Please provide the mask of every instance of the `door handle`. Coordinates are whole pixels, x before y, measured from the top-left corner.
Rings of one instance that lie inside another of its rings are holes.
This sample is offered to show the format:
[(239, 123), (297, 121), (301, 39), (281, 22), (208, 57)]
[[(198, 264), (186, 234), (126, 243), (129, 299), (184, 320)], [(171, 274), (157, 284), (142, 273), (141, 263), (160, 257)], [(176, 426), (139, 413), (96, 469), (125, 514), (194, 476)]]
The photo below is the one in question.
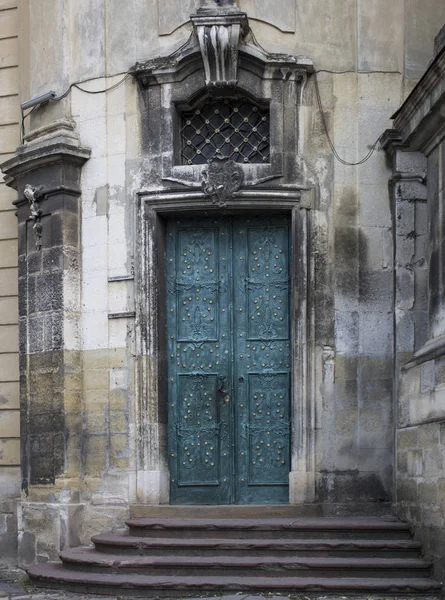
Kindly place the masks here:
[(218, 388), (218, 392), (222, 394), (227, 394), (228, 390), (226, 387), (226, 383), (225, 378), (224, 376), (220, 376), (218, 379), (219, 383)]

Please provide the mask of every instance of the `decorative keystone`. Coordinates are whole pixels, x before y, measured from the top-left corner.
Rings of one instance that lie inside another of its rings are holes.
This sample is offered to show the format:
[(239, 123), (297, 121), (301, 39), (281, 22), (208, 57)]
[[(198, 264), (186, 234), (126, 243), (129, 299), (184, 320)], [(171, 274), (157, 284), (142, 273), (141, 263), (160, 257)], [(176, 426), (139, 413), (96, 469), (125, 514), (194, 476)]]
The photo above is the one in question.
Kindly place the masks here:
[(223, 88), (232, 89), (236, 87), (237, 81), (238, 58), (240, 42), (248, 34), (249, 26), (247, 15), (239, 10), (233, 2), (222, 0), (218, 2), (207, 3), (199, 9), (197, 14), (190, 17), (199, 43), (204, 66), (206, 87), (211, 91), (217, 87), (219, 91)]

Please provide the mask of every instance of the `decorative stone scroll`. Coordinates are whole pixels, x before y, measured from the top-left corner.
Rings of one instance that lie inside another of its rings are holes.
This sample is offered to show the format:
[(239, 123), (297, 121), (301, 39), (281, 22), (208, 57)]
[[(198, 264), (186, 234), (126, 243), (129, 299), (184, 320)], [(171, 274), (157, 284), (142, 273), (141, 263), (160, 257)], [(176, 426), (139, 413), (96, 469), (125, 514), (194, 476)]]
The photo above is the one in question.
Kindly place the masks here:
[(231, 159), (220, 158), (211, 160), (208, 166), (203, 172), (203, 177), (202, 186), (204, 193), (212, 198), (213, 203), (217, 203), (220, 207), (224, 207), (228, 200), (232, 199), (235, 192), (239, 190), (243, 181), (243, 171), (241, 167)]
[(39, 198), (41, 198), (43, 194), (43, 187), (41, 186), (37, 187), (27, 184), (24, 189), (24, 195), (30, 206), (30, 217), (34, 222), (33, 228), (35, 233), (36, 250), (40, 251), (42, 246), (42, 225), (41, 221), (42, 211), (38, 204)]

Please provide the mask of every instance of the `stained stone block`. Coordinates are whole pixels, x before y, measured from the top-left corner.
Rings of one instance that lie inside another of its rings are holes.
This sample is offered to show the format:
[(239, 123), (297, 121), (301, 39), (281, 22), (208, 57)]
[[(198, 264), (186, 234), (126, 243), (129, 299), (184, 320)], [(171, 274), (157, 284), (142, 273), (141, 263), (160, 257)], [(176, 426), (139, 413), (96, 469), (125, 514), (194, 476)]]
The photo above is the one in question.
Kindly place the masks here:
[(417, 450), (409, 450), (406, 452), (407, 466), (407, 474), (412, 477), (421, 477), (424, 473), (424, 457), (422, 448)]
[(335, 221), (336, 225), (351, 226), (357, 226), (358, 222), (358, 211), (359, 209), (357, 192), (355, 186), (347, 185), (336, 185), (334, 198), (335, 208)]
[(18, 354), (14, 353), (6, 353), (2, 355), (0, 363), (0, 382), (5, 381), (11, 381), (18, 380), (19, 372), (18, 358)]
[[(5, 96), (9, 96), (17, 94), (19, 88), (18, 83), (18, 67), (13, 67), (8, 69), (0, 69), (0, 88)], [(0, 37), (9, 37), (9, 35), (1, 36), (2, 29), (5, 25), (5, 21), (3, 18), (0, 22)], [(18, 11), (9, 11), (12, 13), (16, 13)]]
[(18, 564), (23, 567), (29, 566), (35, 563), (36, 557), (36, 538), (34, 534), (29, 531), (26, 531), (19, 534), (18, 545)]
[(128, 436), (125, 434), (114, 434), (110, 436), (110, 463), (111, 467), (123, 469), (128, 469), (131, 457), (131, 453), (130, 448), (128, 442)]
[[(400, 310), (398, 313), (397, 325), (396, 344), (397, 353), (406, 353), (410, 355), (414, 347), (414, 343), (417, 338), (416, 333), (416, 325), (420, 323), (415, 321), (415, 315), (412, 314), (412, 311), (404, 311)], [(426, 320), (422, 320), (421, 325), (426, 324)], [(403, 356), (399, 358), (404, 362)]]
[(337, 377), (336, 379), (335, 388), (337, 407), (344, 409), (352, 409), (358, 407), (358, 383), (356, 379), (343, 380)]
[(274, 10), (270, 11), (270, 4), (269, 0), (239, 0), (240, 9), (246, 12), (250, 18), (260, 20), (275, 26), (283, 32), (293, 33), (296, 29), (296, 17), (297, 11), (296, 4), (296, 0), (278, 0), (274, 5)]
[(409, 428), (407, 429), (399, 429), (397, 432), (397, 446), (399, 450), (402, 450), (416, 448), (418, 444), (418, 428)]
[(393, 304), (393, 293), (392, 288), (393, 274), (392, 270), (369, 271), (364, 264), (360, 269), (359, 276), (359, 298), (362, 306), (369, 309), (376, 308), (390, 312)]
[(404, 7), (403, 0), (394, 0), (390, 5), (384, 0), (374, 0), (372, 4), (364, 0), (359, 0), (358, 5), (358, 28), (359, 50), (358, 69), (363, 70), (385, 70), (400, 71), (403, 64), (403, 39)]
[(373, 470), (384, 470), (386, 464), (391, 466), (394, 443), (393, 439), (392, 418), (392, 407), (390, 406), (381, 409), (360, 410), (359, 417), (359, 428), (360, 444), (362, 448), (371, 448), (384, 449), (387, 451), (381, 453), (382, 459), (379, 464), (374, 466)]
[(386, 356), (390, 355), (392, 344), (392, 315), (385, 312), (375, 311), (371, 313), (362, 312), (359, 317), (360, 325), (360, 351), (366, 355), (374, 355)]
[(15, 437), (19, 438), (20, 434), (20, 427), (19, 422), (20, 416), (19, 411), (8, 410), (0, 412), (0, 438), (2, 437), (11, 438)]
[(403, 476), (408, 474), (408, 456), (406, 452), (398, 452), (397, 457), (396, 466), (398, 473), (399, 473)]
[(359, 315), (357, 311), (349, 312), (342, 312), (338, 311), (336, 315), (336, 350), (341, 353), (347, 355), (352, 355), (356, 354), (358, 350), (359, 334)]
[(335, 374), (337, 380), (357, 380), (358, 359), (355, 357), (350, 357), (341, 355), (337, 353), (335, 357)]
[[(70, 56), (72, 57), (71, 74), (73, 80), (82, 80), (87, 77), (100, 77), (104, 71), (104, 40), (105, 34), (103, 24), (105, 20), (105, 0), (82, 0), (70, 5), (70, 23), (72, 27), (69, 38), (70, 46)], [(93, 38), (96, 43), (90, 44)]]
[[(17, 267), (17, 241), (12, 239), (9, 240), (4, 240), (0, 241), (0, 268), (11, 267)], [(0, 220), (1, 218), (1, 212), (0, 214)]]
[(89, 411), (84, 411), (85, 427), (85, 431), (87, 435), (96, 434), (105, 434), (108, 429), (108, 413), (107, 409), (101, 411), (99, 406), (97, 410)]
[(158, 29), (160, 35), (169, 35), (180, 26), (189, 20), (190, 15), (196, 12), (200, 5), (200, 0), (175, 0), (168, 2), (163, 2), (158, 0)]
[(109, 416), (109, 422), (110, 432), (117, 434), (126, 434), (128, 429), (128, 413), (121, 410), (115, 411), (117, 410), (111, 410)]
[(421, 393), (430, 391), (434, 389), (435, 381), (435, 361), (428, 361), (421, 364), (420, 375), (420, 389)]
[(8, 409), (12, 409), (19, 408), (19, 387), (18, 382), (0, 382), (0, 408)]
[[(297, 0), (296, 37), (299, 41), (299, 47), (302, 53), (312, 58), (316, 64), (323, 64), (323, 68), (335, 70), (346, 70), (355, 68), (356, 58), (356, 37), (357, 33), (356, 20), (356, 2), (352, 0), (313, 0), (309, 3), (305, 0)], [(317, 22), (317, 27), (312, 26)]]
[(418, 503), (418, 499), (417, 486), (416, 481), (411, 479), (401, 479), (399, 478), (397, 482), (397, 494), (398, 502), (407, 502)]
[(422, 76), (433, 56), (434, 42), (434, 38), (445, 21), (445, 7), (442, 0), (431, 0), (428, 6), (428, 10), (423, 10), (425, 6), (422, 0), (407, 0), (405, 4), (405, 76), (409, 79), (418, 79)]
[(440, 423), (440, 444), (443, 446), (445, 446), (445, 423)]
[(98, 476), (105, 470), (108, 460), (108, 453), (107, 448), (108, 444), (106, 435), (87, 435), (85, 442), (85, 452), (84, 467), (86, 476)]
[(16, 466), (20, 465), (20, 439), (0, 439), (0, 466)]
[(0, 352), (7, 351), (14, 352), (18, 352), (18, 329), (17, 325), (0, 325)]
[(317, 481), (317, 496), (321, 502), (335, 502), (380, 501), (389, 501), (390, 495), (384, 486), (380, 473), (376, 472), (369, 472), (361, 475), (356, 469), (352, 471), (329, 473), (321, 473)]

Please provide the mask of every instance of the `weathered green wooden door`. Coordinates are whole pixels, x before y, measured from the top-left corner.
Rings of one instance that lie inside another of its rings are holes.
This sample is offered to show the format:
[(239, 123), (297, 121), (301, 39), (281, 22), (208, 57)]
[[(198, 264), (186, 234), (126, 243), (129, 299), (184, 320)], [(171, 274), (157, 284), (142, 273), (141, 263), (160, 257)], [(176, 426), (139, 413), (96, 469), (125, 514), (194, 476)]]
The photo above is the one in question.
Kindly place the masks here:
[(225, 217), (214, 219), (176, 219), (169, 222), (167, 229), (167, 304), (169, 432), (168, 437), (171, 480), (171, 502), (177, 504), (288, 503), (288, 487), (290, 440), (289, 223), (286, 217), (258, 218)]

